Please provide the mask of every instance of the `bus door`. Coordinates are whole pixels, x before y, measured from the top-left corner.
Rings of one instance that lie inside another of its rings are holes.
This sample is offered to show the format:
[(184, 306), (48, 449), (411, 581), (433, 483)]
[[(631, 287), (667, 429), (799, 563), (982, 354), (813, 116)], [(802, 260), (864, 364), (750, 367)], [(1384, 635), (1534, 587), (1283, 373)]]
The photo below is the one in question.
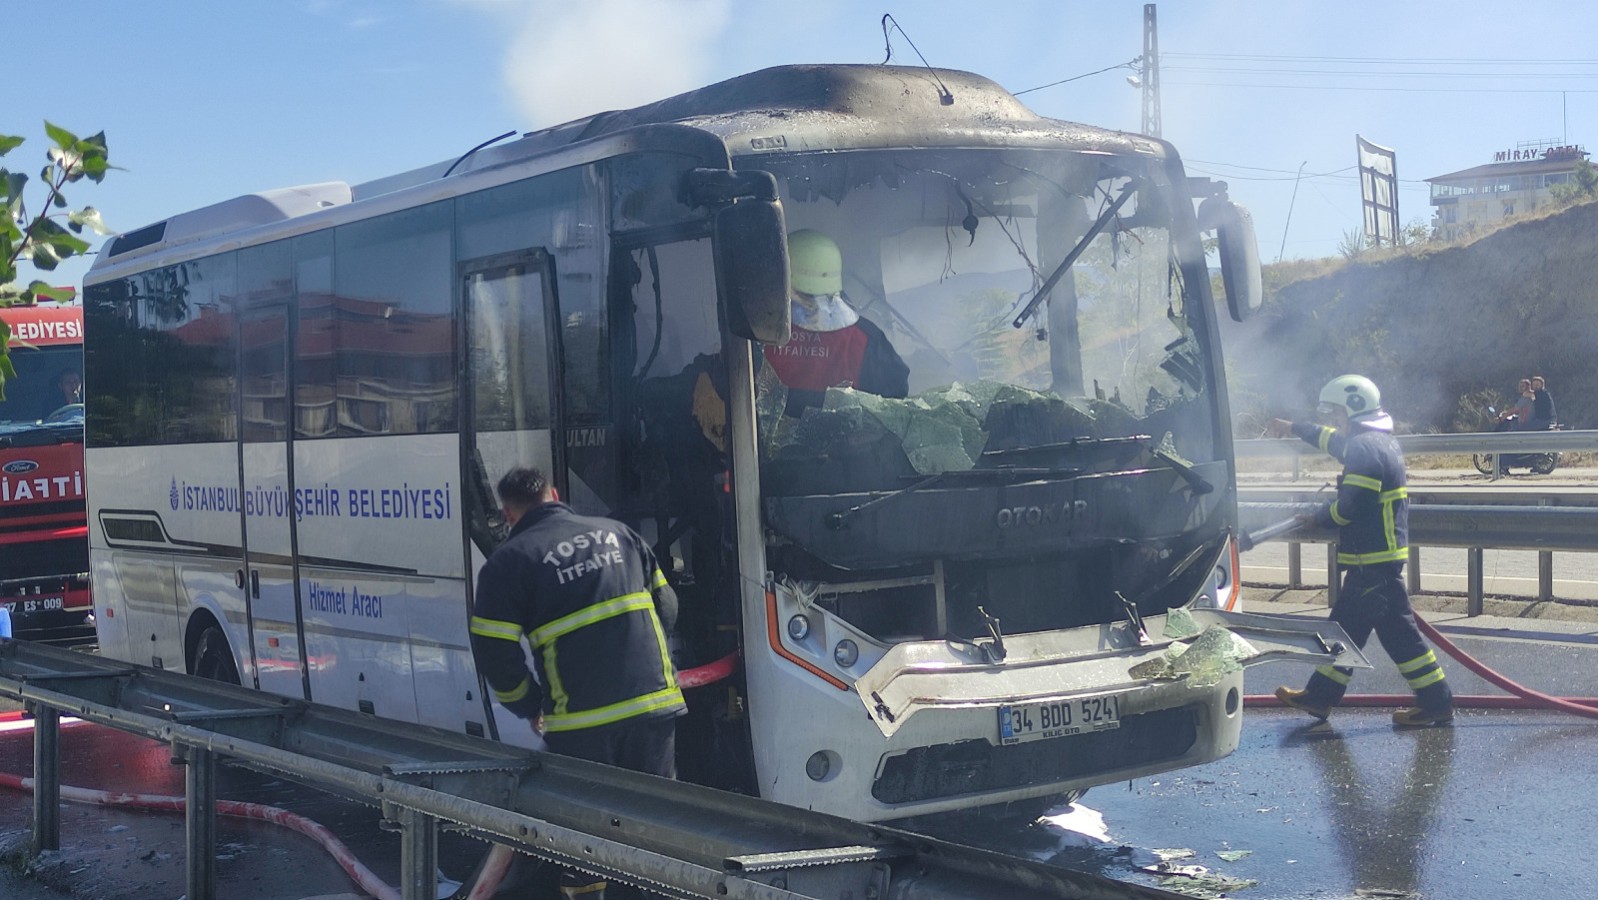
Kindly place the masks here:
[(253, 668), (256, 687), (285, 696), (309, 699), (308, 671), (304, 654), (303, 621), (298, 600), (293, 531), (295, 506), (289, 465), (290, 415), (288, 364), (289, 307), (282, 302), (248, 309), (240, 317), (240, 346), (239, 413), (241, 495), (244, 514), (244, 565), (242, 576), (251, 655), (244, 661)]
[[(511, 467), (537, 465), (564, 493), (564, 448), (554, 439), (559, 397), (559, 322), (552, 260), (544, 250), (526, 250), (467, 261), (460, 266), (464, 327), (466, 384), (462, 433), (462, 458), (469, 545), (468, 585), (472, 584), (488, 553), (503, 539), (505, 530), (494, 491), (495, 482)], [(495, 717), (501, 729), (517, 727), (515, 717), (501, 712)]]

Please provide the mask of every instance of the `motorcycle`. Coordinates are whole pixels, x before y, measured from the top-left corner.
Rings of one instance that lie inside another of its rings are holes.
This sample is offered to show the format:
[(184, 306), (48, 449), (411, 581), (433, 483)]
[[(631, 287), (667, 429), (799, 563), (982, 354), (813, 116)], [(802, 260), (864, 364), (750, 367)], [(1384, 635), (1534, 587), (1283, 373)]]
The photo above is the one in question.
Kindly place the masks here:
[[(1502, 454), (1503, 460), (1498, 459), (1500, 454), (1490, 453), (1473, 454), (1472, 463), (1479, 473), (1490, 476), (1497, 465), (1499, 474), (1509, 474), (1510, 467), (1525, 467), (1535, 474), (1548, 474), (1554, 471), (1562, 461), (1562, 452), (1546, 453)], [(1494, 433), (1514, 431), (1520, 416), (1512, 414), (1500, 420), (1493, 429)], [(1553, 422), (1547, 430), (1563, 430), (1559, 424)], [(1488, 412), (1496, 418), (1497, 410), (1489, 405)]]

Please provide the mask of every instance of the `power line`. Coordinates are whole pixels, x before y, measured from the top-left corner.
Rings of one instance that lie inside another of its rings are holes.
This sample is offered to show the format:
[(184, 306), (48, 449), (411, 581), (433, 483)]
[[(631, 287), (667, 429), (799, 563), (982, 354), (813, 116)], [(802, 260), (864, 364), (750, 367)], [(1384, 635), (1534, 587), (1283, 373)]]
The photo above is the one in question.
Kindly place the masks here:
[(1474, 58), (1470, 57), (1448, 58), (1424, 57), (1359, 57), (1239, 54), (1170, 52), (1163, 54), (1166, 58), (1175, 59), (1287, 62), (1324, 62), (1350, 64), (1473, 65), (1598, 65), (1598, 59), (1588, 58), (1551, 59), (1547, 58)]
[(1186, 86), (1236, 88), (1376, 92), (1459, 93), (1530, 93), (1543, 94), (1566, 93), (1598, 93), (1598, 89), (1524, 88), (1501, 88), (1485, 87), (1463, 88), (1428, 87), (1388, 87), (1345, 85), (1321, 85), (1258, 83), (1179, 81), (1165, 81), (1166, 86)]
[(1213, 67), (1172, 65), (1165, 68), (1169, 71), (1187, 71), (1218, 74), (1316, 76), (1324, 75), (1355, 78), (1375, 77), (1434, 78), (1490, 78), (1505, 79), (1598, 78), (1598, 72), (1517, 73), (1509, 72), (1502, 73), (1462, 72), (1346, 71), (1318, 69), (1298, 69), (1241, 67)]
[[(1218, 161), (1210, 161), (1184, 157), (1184, 162), (1188, 164), (1197, 163), (1201, 165), (1217, 166), (1254, 171), (1278, 173), (1297, 178), (1296, 170), (1245, 165)], [(1352, 165), (1340, 169), (1322, 173), (1312, 173), (1302, 176), (1306, 178), (1335, 178), (1340, 180), (1357, 181), (1358, 175), (1344, 175), (1358, 168)], [(1411, 179), (1399, 179), (1400, 183), (1423, 185), (1427, 184), (1425, 180)], [(1246, 176), (1232, 176), (1240, 179)], [(1272, 180), (1262, 178), (1258, 180)]]
[(1013, 92), (1012, 96), (1016, 96), (1071, 82), (1120, 68), (1134, 68), (1143, 58), (1140, 56), (1126, 62), (1110, 66), (1097, 70), (1035, 87)]

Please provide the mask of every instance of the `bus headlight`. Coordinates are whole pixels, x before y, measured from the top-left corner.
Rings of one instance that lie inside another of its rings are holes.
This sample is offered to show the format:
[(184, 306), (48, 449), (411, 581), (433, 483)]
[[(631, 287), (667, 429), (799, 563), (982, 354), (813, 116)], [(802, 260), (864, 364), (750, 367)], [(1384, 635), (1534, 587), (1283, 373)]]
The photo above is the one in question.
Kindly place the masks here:
[(841, 761), (837, 754), (832, 751), (823, 750), (814, 752), (806, 761), (805, 770), (808, 777), (815, 782), (825, 782), (834, 777)]
[(790, 638), (796, 641), (800, 641), (807, 637), (810, 632), (810, 624), (806, 615), (798, 614), (791, 617), (787, 624), (787, 632)]
[(858, 659), (859, 655), (858, 646), (851, 640), (845, 639), (838, 642), (834, 649), (834, 660), (840, 667), (847, 668), (853, 665)]

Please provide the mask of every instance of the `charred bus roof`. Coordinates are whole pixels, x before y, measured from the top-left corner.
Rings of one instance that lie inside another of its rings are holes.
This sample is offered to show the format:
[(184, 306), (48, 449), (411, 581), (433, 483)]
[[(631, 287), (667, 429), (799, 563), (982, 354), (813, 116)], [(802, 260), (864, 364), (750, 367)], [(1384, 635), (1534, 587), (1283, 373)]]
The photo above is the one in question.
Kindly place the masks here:
[[(992, 80), (959, 70), (873, 65), (792, 65), (767, 68), (635, 108), (605, 112), (524, 135), (517, 140), (483, 148), (459, 158), (354, 186), (336, 182), (253, 193), (178, 215), (112, 238), (96, 260), (88, 280), (95, 281), (135, 260), (183, 248), (182, 257), (220, 242), (243, 241), (245, 232), (303, 218), (283, 234), (296, 233), (481, 188), (491, 172), (517, 166), (517, 177), (525, 177), (527, 162), (551, 170), (621, 151), (644, 132), (696, 138), (701, 147), (714, 142), (727, 157), (772, 153), (915, 147), (1031, 147), (1164, 157), (1172, 151), (1158, 139), (1040, 117)], [(359, 213), (350, 207), (412, 189), (424, 189), (427, 197), (375, 204)]]

